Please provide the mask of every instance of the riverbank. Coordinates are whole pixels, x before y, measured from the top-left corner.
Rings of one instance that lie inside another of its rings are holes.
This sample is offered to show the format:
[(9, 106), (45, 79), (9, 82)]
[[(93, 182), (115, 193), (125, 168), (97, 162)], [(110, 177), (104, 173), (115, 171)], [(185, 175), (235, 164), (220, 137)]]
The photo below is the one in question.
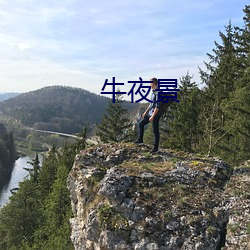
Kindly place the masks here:
[[(26, 178), (28, 178), (29, 174), (27, 170), (23, 169), (26, 168), (32, 168), (32, 166), (29, 162), (33, 161), (31, 160), (33, 159), (29, 156), (20, 156), (15, 162), (12, 171), (10, 179), (0, 190), (0, 208), (1, 208), (8, 203), (10, 196), (12, 195), (11, 190), (17, 188), (18, 188), (19, 182), (23, 181)], [(42, 157), (40, 154), (39, 158), (40, 162), (42, 161)]]

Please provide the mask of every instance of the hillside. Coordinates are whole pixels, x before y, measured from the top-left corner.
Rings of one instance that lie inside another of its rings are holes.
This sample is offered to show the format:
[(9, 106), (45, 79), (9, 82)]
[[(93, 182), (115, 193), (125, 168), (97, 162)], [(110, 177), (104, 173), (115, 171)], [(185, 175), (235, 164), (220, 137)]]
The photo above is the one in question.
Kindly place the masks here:
[[(13, 98), (0, 102), (0, 111), (4, 115), (15, 119), (21, 122), (22, 125), (37, 129), (54, 131), (68, 133), (76, 133), (82, 130), (84, 123), (88, 123), (91, 128), (95, 124), (100, 122), (104, 113), (108, 101), (107, 97), (100, 96), (85, 90), (77, 88), (58, 86), (54, 86), (48, 87), (26, 93), (21, 94)], [(127, 106), (130, 110), (136, 106), (129, 105)]]
[(6, 129), (2, 123), (0, 123), (0, 188), (10, 179), (12, 168), (17, 156), (16, 153), (12, 133), (8, 133)]
[(9, 92), (7, 93), (0, 93), (0, 102), (8, 99), (16, 96), (20, 94), (18, 93)]

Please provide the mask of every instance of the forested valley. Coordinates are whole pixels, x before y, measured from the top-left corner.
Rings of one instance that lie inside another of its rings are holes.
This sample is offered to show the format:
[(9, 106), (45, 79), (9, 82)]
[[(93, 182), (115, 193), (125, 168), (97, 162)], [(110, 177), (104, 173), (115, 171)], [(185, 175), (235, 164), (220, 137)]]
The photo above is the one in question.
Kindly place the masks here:
[(30, 177), (21, 182), (17, 191), (10, 197), (10, 201), (5, 207), (0, 210), (0, 234), (1, 236), (0, 249), (73, 249), (70, 237), (70, 232), (69, 219), (72, 215), (69, 194), (66, 184), (66, 180), (73, 163), (75, 155), (81, 150), (85, 148), (86, 135), (86, 131), (81, 134), (82, 139), (72, 144), (66, 144), (57, 151), (53, 146), (48, 153), (44, 156), (42, 166), (39, 161), (38, 155), (31, 161), (32, 168), (27, 170)]

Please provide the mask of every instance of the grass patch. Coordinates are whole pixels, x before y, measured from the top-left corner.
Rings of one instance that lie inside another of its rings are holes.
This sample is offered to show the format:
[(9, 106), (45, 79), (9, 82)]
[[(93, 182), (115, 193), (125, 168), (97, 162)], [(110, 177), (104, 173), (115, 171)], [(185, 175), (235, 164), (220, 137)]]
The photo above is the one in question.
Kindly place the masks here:
[(168, 171), (170, 171), (174, 169), (175, 168), (175, 164), (174, 163), (170, 161), (162, 162), (142, 162), (128, 161), (123, 163), (118, 167), (124, 168), (129, 170), (130, 175), (134, 175), (136, 176), (142, 172), (146, 172), (145, 171), (161, 175)]
[(227, 230), (232, 233), (233, 233), (237, 232), (240, 227), (241, 226), (237, 223), (238, 224), (228, 224), (227, 226)]
[(207, 234), (211, 236), (212, 237), (216, 237), (218, 235), (219, 231), (218, 229), (212, 226), (209, 226), (206, 230)]
[(173, 217), (172, 211), (170, 210), (165, 210), (167, 211), (163, 211), (160, 216), (161, 219), (165, 222), (169, 222)]
[(248, 223), (247, 224), (247, 230), (246, 231), (249, 236), (250, 234), (250, 222)]
[(145, 157), (147, 159), (151, 158), (153, 155), (152, 154), (148, 152), (144, 152), (143, 154), (142, 152), (143, 157)]
[(113, 207), (108, 204), (103, 204), (98, 210), (98, 217), (99, 225), (102, 229), (115, 230), (126, 230), (129, 228), (129, 224), (127, 219), (119, 212)]
[(181, 160), (177, 158), (172, 158), (170, 160), (172, 163), (176, 163)]
[(178, 207), (183, 209), (184, 208), (187, 206), (188, 206), (190, 198), (187, 196), (182, 196), (184, 197), (180, 197), (180, 199), (178, 199), (177, 203)]

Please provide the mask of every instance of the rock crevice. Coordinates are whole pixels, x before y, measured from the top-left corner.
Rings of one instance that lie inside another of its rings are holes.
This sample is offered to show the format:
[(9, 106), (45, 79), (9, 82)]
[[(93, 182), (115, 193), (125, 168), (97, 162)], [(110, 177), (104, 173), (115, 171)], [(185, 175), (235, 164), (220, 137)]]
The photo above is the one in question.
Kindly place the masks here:
[[(210, 158), (209, 159), (181, 153), (163, 151), (158, 154), (149, 154), (147, 146), (137, 146), (129, 144), (106, 144), (89, 148), (83, 151), (76, 157), (74, 165), (68, 177), (68, 187), (70, 191), (72, 207), (74, 217), (70, 220), (72, 229), (71, 237), (76, 250), (85, 249), (112, 249), (171, 250), (176, 249), (187, 250), (245, 249), (249, 247), (249, 233), (250, 229), (249, 218), (249, 201), (250, 195), (247, 186), (249, 182), (249, 171), (240, 172), (240, 168), (233, 173), (231, 168), (224, 162), (218, 159)], [(244, 169), (248, 168), (247, 164)]]

